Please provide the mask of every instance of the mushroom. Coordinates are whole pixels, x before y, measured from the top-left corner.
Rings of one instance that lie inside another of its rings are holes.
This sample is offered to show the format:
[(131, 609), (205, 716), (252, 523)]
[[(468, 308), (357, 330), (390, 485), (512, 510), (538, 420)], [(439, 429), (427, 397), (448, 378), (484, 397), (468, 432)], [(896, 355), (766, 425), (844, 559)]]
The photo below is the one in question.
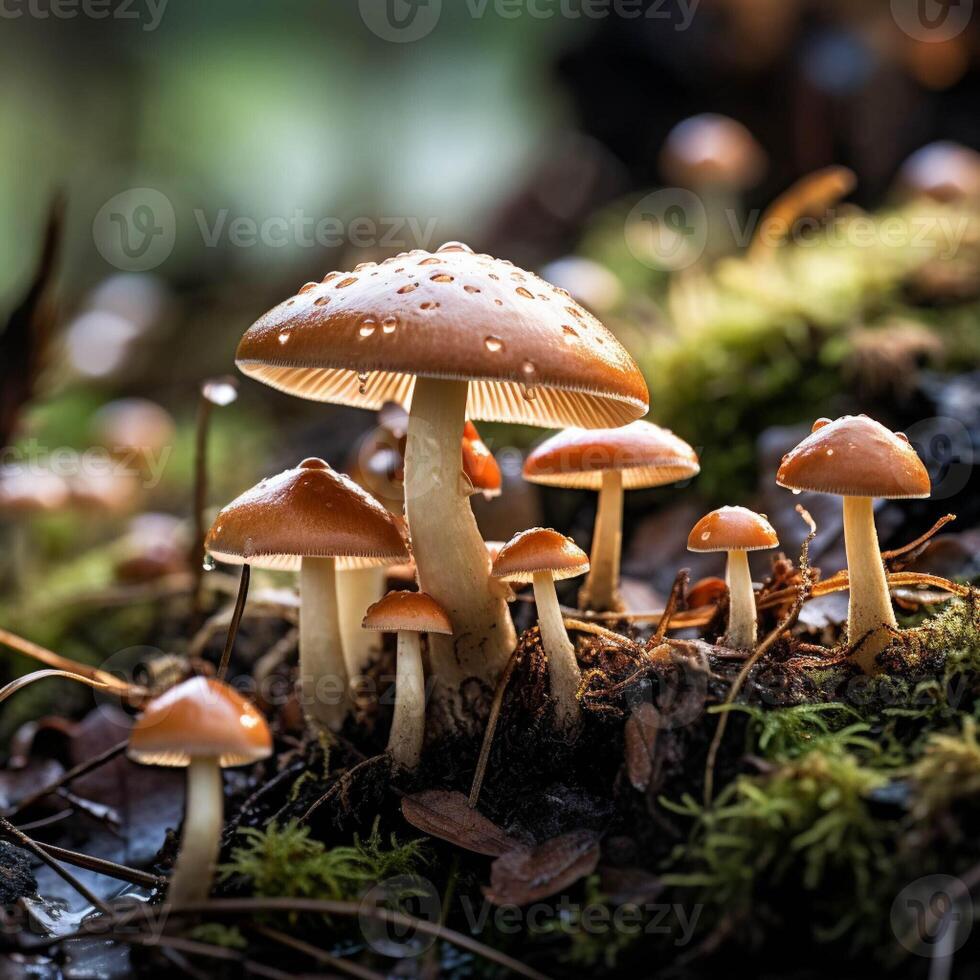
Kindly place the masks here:
[(668, 134), (661, 153), (661, 168), (666, 179), (697, 194), (704, 206), (707, 223), (706, 244), (709, 256), (715, 257), (731, 251), (734, 243), (735, 221), (741, 209), (741, 194), (758, 182), (766, 170), (766, 157), (763, 149), (744, 125), (724, 115), (705, 113), (687, 118), (673, 127)]
[(140, 764), (187, 768), (187, 793), (181, 843), (168, 890), (169, 904), (179, 907), (207, 900), (223, 828), (223, 790), (220, 769), (256, 762), (271, 755), (271, 737), (265, 718), (233, 688), (215, 679), (194, 677), (175, 686), (148, 702), (132, 729), (127, 750), (127, 757)]
[(367, 609), (361, 626), (366, 630), (397, 632), (396, 686), (394, 716), (388, 742), (388, 750), (397, 765), (406, 769), (416, 769), (420, 759), (425, 725), (425, 688), (420, 637), (421, 633), (452, 635), (452, 625), (444, 610), (431, 596), (421, 592), (397, 591), (391, 592)]
[[(235, 499), (219, 512), (205, 540), (206, 552), (219, 561), (261, 568), (299, 570), (301, 595), (299, 633), (300, 683), (308, 719), (337, 732), (350, 710), (350, 692), (339, 621), (334, 566), (338, 557), (382, 564), (408, 558), (406, 546), (394, 518), (383, 506), (347, 477), (332, 470), (322, 459), (308, 458), (297, 467), (264, 480)], [(322, 690), (327, 683), (334, 687), (333, 694)]]
[(310, 283), (251, 327), (238, 346), (237, 364), (244, 373), (284, 391), (312, 399), (375, 409), (392, 400), (410, 407), (406, 454), (406, 509), (420, 586), (444, 607), (455, 627), (452, 637), (433, 636), (429, 655), (448, 699), (457, 695), (463, 679), (474, 676), (493, 685), (510, 657), (516, 639), (504, 595), (491, 582), (487, 555), (459, 475), (461, 438), (466, 418), (508, 421), (547, 426), (616, 426), (646, 413), (647, 386), (632, 359), (600, 322), (560, 290), (505, 261), (478, 254), (460, 243), (447, 243), (434, 253), (418, 250), (375, 263), (363, 263), (349, 273), (332, 272), (320, 283)]
[(52, 470), (35, 465), (9, 464), (0, 466), (0, 532), (8, 539), (0, 550), (0, 586), (8, 585), (19, 591), (29, 577), (29, 570), (32, 565), (28, 521), (35, 516), (57, 512), (65, 508), (69, 500), (69, 489), (64, 479)]
[(656, 487), (691, 478), (699, 472), (699, 459), (691, 446), (668, 430), (642, 420), (615, 429), (593, 430), (567, 429), (549, 438), (532, 451), (523, 465), (525, 479), (539, 484), (599, 491), (599, 497), (590, 558), (591, 570), (579, 594), (579, 607), (596, 611), (623, 611), (619, 585), (622, 531), (623, 490)]
[(815, 422), (810, 435), (783, 458), (776, 477), (778, 485), (798, 492), (803, 490), (842, 495), (845, 544), (849, 579), (848, 642), (859, 645), (852, 655), (866, 674), (875, 671), (877, 655), (890, 643), (897, 626), (875, 528), (873, 498), (922, 498), (930, 496), (929, 474), (905, 435), (893, 432), (865, 415), (841, 417), (834, 421), (822, 417)]
[(157, 403), (146, 399), (133, 397), (120, 399), (107, 403), (98, 410), (93, 419), (93, 434), (97, 444), (107, 449), (126, 470), (157, 478), (161, 475), (153, 472), (154, 468), (167, 462), (166, 455), (173, 445), (176, 434), (176, 424), (170, 413)]
[(552, 696), (556, 700), (559, 723), (566, 730), (578, 721), (580, 709), (576, 695), (581, 681), (581, 674), (573, 646), (566, 632), (555, 588), (554, 581), (578, 576), (589, 570), (589, 562), (585, 553), (569, 538), (552, 529), (534, 528), (519, 533), (502, 547), (493, 562), (492, 575), (506, 582), (533, 583), (542, 646), (547, 657)]
[(480, 436), (474, 424), (468, 420), (464, 426), (462, 442), (462, 471), (472, 488), (472, 492), (479, 492), (488, 500), (499, 497), (502, 491), (502, 477), (500, 469), (494, 457)]
[(941, 203), (962, 204), (980, 204), (980, 153), (953, 141), (938, 141), (926, 145), (909, 156), (900, 169), (896, 182), (900, 195), (907, 198), (928, 198)]
[(755, 646), (757, 626), (753, 585), (747, 555), (748, 551), (768, 549), (779, 545), (777, 535), (765, 516), (741, 506), (727, 506), (715, 510), (702, 517), (691, 530), (688, 540), (688, 550), (695, 552), (714, 552), (723, 551), (727, 553), (726, 581), (729, 593), (729, 619), (724, 641), (726, 645), (735, 649), (750, 649)]

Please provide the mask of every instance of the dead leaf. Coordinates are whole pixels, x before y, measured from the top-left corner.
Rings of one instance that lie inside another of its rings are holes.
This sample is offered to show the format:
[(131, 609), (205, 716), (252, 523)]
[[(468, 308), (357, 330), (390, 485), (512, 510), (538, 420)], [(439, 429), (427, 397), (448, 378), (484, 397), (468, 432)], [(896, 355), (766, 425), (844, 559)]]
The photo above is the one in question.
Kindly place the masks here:
[(521, 845), (501, 828), (467, 804), (467, 797), (459, 792), (436, 790), (430, 790), (404, 797), (401, 805), (402, 813), (407, 822), (423, 832), (476, 853), (497, 857)]
[(641, 702), (634, 709), (626, 723), (624, 732), (625, 746), (625, 758), (627, 774), (634, 789), (642, 792), (648, 788), (653, 772), (653, 760), (660, 717), (651, 702)]
[(483, 889), (488, 900), (497, 905), (526, 905), (556, 894), (594, 871), (599, 861), (598, 836), (592, 831), (578, 830), (547, 841), (533, 848), (519, 847), (509, 851), (492, 863), (490, 886)]

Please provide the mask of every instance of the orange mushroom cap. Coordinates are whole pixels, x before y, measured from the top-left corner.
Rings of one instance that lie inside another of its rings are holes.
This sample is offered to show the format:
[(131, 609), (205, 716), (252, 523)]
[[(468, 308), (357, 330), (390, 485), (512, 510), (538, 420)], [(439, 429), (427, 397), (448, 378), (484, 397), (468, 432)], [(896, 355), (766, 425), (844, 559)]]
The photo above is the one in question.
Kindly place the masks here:
[(886, 498), (904, 498), (929, 497), (930, 482), (927, 470), (904, 434), (892, 432), (880, 423), (864, 415), (841, 417), (834, 421), (819, 419), (814, 423), (812, 432), (782, 459), (776, 478), (778, 484), (789, 489), (813, 491), (838, 495)]
[(294, 296), (267, 313), (246, 332), (237, 350), (237, 364), (244, 373), (281, 390), (310, 399), (376, 409), (388, 401), (409, 405), (415, 376), (470, 381), (468, 417), (543, 425), (613, 426), (644, 415), (649, 397), (643, 376), (627, 352), (608, 330), (564, 291), (506, 261), (476, 253), (461, 243), (447, 243), (433, 253), (417, 250), (376, 263), (361, 263), (351, 272), (332, 272), (319, 283), (308, 283)]
[(535, 483), (580, 489), (599, 490), (602, 484), (602, 472), (606, 470), (622, 470), (623, 487), (629, 489), (661, 486), (695, 476), (700, 469), (697, 455), (693, 448), (670, 431), (644, 420), (639, 420), (618, 428), (590, 430), (570, 428), (549, 437), (530, 453), (525, 462), (523, 472), (525, 479)]
[(462, 457), (463, 471), (474, 487), (488, 497), (495, 497), (501, 495), (502, 479), (500, 468), (492, 454), (480, 436), (474, 424), (466, 421), (462, 441)]
[(441, 605), (426, 592), (394, 591), (389, 593), (369, 607), (362, 622), (362, 629), (397, 632), (402, 631), (448, 634), (452, 634), (452, 624), (447, 614)]
[(493, 562), (491, 573), (493, 577), (512, 582), (531, 582), (536, 572), (550, 572), (555, 580), (559, 580), (579, 576), (589, 571), (589, 560), (587, 555), (569, 538), (552, 529), (534, 528), (520, 532), (502, 547)]
[(739, 551), (763, 550), (778, 546), (779, 542), (776, 533), (765, 516), (741, 506), (727, 506), (715, 510), (702, 517), (695, 525), (688, 538), (688, 550), (698, 552)]
[(238, 497), (220, 511), (206, 538), (205, 549), (218, 560), (234, 564), (248, 563), (255, 567), (297, 570), (303, 557), (345, 557), (352, 567), (391, 564), (409, 558), (400, 525), (385, 508), (347, 476), (336, 472), (320, 459), (309, 458), (296, 467), (264, 480)]
[(225, 767), (251, 763), (268, 757), (272, 750), (271, 736), (265, 718), (233, 688), (218, 680), (197, 676), (176, 685), (148, 703), (131, 730), (127, 756), (138, 763), (176, 767), (188, 766), (193, 758), (217, 758), (220, 766)]

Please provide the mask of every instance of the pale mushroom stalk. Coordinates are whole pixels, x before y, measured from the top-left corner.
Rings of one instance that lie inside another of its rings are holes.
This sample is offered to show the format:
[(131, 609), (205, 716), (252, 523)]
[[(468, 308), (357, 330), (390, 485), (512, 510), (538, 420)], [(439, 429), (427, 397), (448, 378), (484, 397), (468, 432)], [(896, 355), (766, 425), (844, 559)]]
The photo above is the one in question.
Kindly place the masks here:
[(573, 646), (567, 635), (551, 571), (540, 571), (533, 574), (533, 586), (542, 645), (547, 656), (552, 695), (558, 703), (559, 718), (567, 727), (577, 722), (580, 712), (580, 706), (576, 696), (581, 680), (581, 674)]
[(873, 498), (867, 497), (845, 496), (843, 500), (844, 531), (849, 580), (848, 639), (853, 644), (864, 639), (855, 659), (867, 673), (874, 670), (876, 656), (894, 639), (888, 628), (895, 631), (898, 627), (892, 604), (880, 551), (874, 519)]
[(469, 382), (416, 377), (412, 399), (405, 457), (405, 490), (406, 508), (420, 588), (437, 600), (451, 618), (455, 630), (451, 636), (434, 635), (430, 639), (430, 661), (438, 681), (451, 690), (458, 688), (464, 679), (474, 675), (494, 684), (513, 650), (517, 639), (502, 590), (490, 580), (490, 561), (461, 479), (461, 444)]
[(223, 790), (221, 773), (218, 759), (214, 757), (194, 757), (187, 769), (185, 816), (180, 847), (168, 889), (168, 902), (176, 908), (205, 901), (210, 893), (211, 884), (220, 849), (220, 838), (223, 825)]
[(623, 610), (619, 589), (622, 537), (623, 495), (622, 471), (615, 469), (602, 471), (602, 483), (598, 496), (597, 511), (590, 557), (590, 571), (580, 591), (578, 600), (580, 608), (599, 612)]
[(425, 702), (424, 679), (420, 633), (399, 629), (397, 637), (396, 695), (392, 727), (389, 735), (388, 748), (396, 764), (406, 769), (415, 769), (420, 761), (425, 725)]
[(361, 623), (365, 610), (384, 595), (387, 582), (387, 571), (385, 567), (370, 567), (338, 571), (336, 578), (340, 628), (344, 658), (348, 675), (352, 679), (362, 675), (370, 664), (377, 656), (380, 648), (377, 634), (373, 631), (363, 629)]
[(333, 557), (302, 557), (300, 573), (299, 659), (301, 693), (304, 713), (310, 721), (339, 732), (350, 707), (347, 670), (345, 665), (337, 599), (335, 561)]
[(735, 649), (752, 649), (756, 644), (756, 608), (752, 581), (747, 554), (744, 550), (727, 551), (727, 563), (726, 578), (729, 589), (729, 619), (726, 637), (726, 644)]

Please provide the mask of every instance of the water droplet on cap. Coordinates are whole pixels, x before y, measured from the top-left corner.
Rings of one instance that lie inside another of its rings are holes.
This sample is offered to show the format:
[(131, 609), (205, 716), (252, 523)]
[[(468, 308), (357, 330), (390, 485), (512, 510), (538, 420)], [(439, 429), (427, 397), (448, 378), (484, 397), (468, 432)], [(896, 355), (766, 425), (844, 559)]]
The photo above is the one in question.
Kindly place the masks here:
[(487, 350), (494, 353), (502, 351), (505, 346), (504, 341), (498, 337), (490, 335), (486, 337), (484, 343)]
[(372, 336), (377, 328), (377, 321), (372, 317), (368, 316), (363, 318), (362, 317), (358, 332), (360, 337), (365, 338)]

